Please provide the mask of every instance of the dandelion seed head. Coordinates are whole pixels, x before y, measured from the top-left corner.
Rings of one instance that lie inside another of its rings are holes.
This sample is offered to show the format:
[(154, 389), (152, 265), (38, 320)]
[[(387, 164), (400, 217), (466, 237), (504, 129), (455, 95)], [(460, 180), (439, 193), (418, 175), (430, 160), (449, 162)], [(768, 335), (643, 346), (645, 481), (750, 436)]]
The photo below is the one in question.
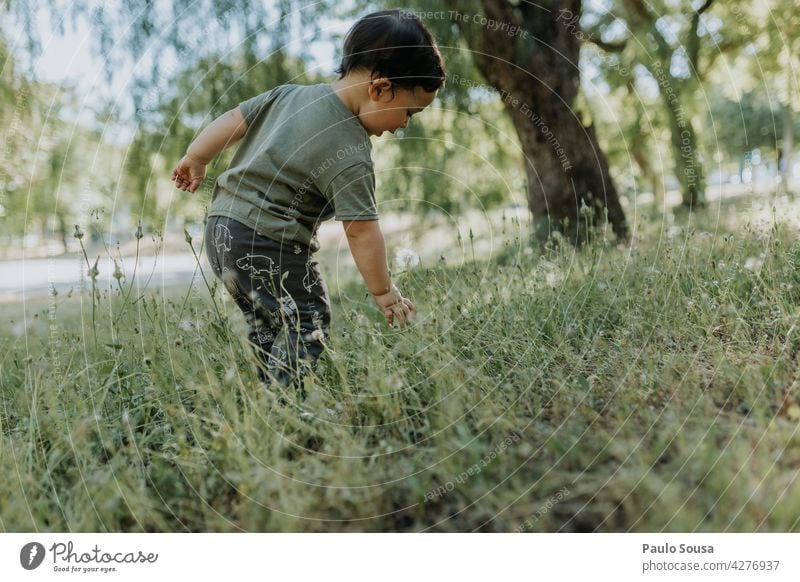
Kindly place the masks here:
[(394, 259), (395, 263), (406, 269), (414, 268), (420, 264), (420, 257), (413, 249), (405, 248), (401, 248), (396, 250)]
[(188, 331), (194, 328), (194, 322), (190, 320), (186, 319), (184, 319), (180, 322), (179, 326), (181, 330)]
[(754, 272), (758, 271), (762, 268), (763, 264), (763, 260), (759, 258), (755, 257), (748, 257), (745, 262), (745, 268), (749, 270)]

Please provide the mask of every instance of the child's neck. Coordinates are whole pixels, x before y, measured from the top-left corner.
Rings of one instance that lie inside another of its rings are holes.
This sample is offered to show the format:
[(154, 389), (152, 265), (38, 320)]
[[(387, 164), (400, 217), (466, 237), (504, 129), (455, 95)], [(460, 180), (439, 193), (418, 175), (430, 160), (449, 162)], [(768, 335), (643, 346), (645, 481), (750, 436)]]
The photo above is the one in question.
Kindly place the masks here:
[(355, 116), (359, 115), (364, 100), (368, 98), (367, 87), (370, 80), (370, 74), (366, 72), (353, 72), (342, 78), (331, 82), (330, 85), (333, 90), (346, 106)]

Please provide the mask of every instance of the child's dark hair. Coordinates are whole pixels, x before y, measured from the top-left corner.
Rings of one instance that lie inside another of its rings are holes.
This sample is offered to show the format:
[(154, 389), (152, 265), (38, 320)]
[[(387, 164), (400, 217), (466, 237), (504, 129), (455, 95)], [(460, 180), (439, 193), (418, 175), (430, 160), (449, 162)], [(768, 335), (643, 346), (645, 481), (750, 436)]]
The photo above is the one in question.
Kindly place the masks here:
[(397, 86), (412, 90), (418, 85), (428, 92), (436, 91), (444, 84), (445, 76), (443, 61), (438, 48), (430, 32), (417, 15), (410, 11), (394, 9), (374, 12), (363, 17), (348, 31), (344, 41), (343, 58), (337, 71), (341, 78), (355, 70), (365, 69), (374, 75), (388, 78)]

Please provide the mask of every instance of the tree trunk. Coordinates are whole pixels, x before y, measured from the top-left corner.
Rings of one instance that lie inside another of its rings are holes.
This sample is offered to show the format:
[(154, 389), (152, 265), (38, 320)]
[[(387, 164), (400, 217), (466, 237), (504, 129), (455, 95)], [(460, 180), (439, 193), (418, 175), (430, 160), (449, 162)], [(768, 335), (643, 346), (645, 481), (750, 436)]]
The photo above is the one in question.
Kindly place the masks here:
[(68, 252), (68, 245), (67, 241), (68, 231), (64, 213), (60, 211), (57, 211), (58, 225), (58, 238), (62, 245), (65, 254)]
[[(558, 230), (576, 245), (588, 239), (587, 223), (602, 224), (607, 218), (618, 238), (625, 241), (628, 235), (626, 220), (609, 173), (607, 160), (599, 146), (593, 126), (584, 124), (575, 103), (579, 88), (579, 68), (580, 34), (575, 33), (581, 7), (580, 0), (549, 0), (513, 6), (510, 2), (482, 0), (485, 21), (496, 25), (476, 23), (474, 17), (455, 17), (472, 51), (478, 69), (491, 85), (498, 90), (517, 131), (522, 146), (528, 185), (528, 204), (533, 217), (535, 237), (544, 243), (553, 230)], [(455, 9), (460, 3), (452, 0), (448, 3)]]
[(584, 126), (574, 110), (551, 94), (546, 98), (540, 93), (551, 91), (536, 83), (521, 83), (531, 102), (537, 103), (534, 114), (510, 103), (506, 105), (522, 144), (528, 187), (528, 203), (533, 219), (536, 239), (545, 242), (553, 230), (557, 230), (578, 246), (587, 240), (589, 223), (599, 225), (605, 222), (605, 209), (608, 208), (608, 219), (620, 240), (627, 238), (627, 224), (613, 184), (609, 176), (608, 164), (599, 145), (592, 125)]
[(781, 184), (784, 192), (789, 192), (792, 173), (792, 161), (794, 145), (794, 125), (793, 112), (790, 98), (784, 106), (783, 119), (783, 141), (781, 166), (780, 170), (781, 176)]
[(705, 188), (703, 168), (699, 159), (697, 136), (688, 112), (684, 108), (681, 103), (681, 95), (674, 86), (668, 83), (660, 83), (662, 96), (665, 102), (669, 122), (676, 177), (680, 185), (682, 197), (682, 205), (690, 209), (694, 209), (705, 206)]

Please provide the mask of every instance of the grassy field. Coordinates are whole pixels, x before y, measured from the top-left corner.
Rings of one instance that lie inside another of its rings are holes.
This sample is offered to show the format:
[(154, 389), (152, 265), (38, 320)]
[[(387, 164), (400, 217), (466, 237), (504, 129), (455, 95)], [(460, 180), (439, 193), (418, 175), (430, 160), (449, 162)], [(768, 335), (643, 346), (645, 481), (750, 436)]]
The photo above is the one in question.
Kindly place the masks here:
[[(701, 217), (677, 217), (673, 225), (642, 221), (631, 246), (597, 243), (579, 252), (556, 244), (540, 255), (510, 236), (491, 259), (422, 266), (401, 275), (401, 288), (419, 305), (419, 320), (407, 331), (389, 330), (357, 281), (336, 287), (333, 338), (306, 400), (279, 404), (259, 386), (243, 334), (243, 319), (217, 286), (214, 302), (204, 285), (168, 295), (148, 291), (102, 295), (92, 310), (91, 294), (27, 304), (24, 319), (18, 307), (3, 306), (0, 364), (0, 530), (18, 531), (800, 531), (800, 395), (799, 391), (800, 247), (792, 224), (736, 225), (737, 210), (714, 205)], [(228, 320), (220, 326), (217, 308)]]

